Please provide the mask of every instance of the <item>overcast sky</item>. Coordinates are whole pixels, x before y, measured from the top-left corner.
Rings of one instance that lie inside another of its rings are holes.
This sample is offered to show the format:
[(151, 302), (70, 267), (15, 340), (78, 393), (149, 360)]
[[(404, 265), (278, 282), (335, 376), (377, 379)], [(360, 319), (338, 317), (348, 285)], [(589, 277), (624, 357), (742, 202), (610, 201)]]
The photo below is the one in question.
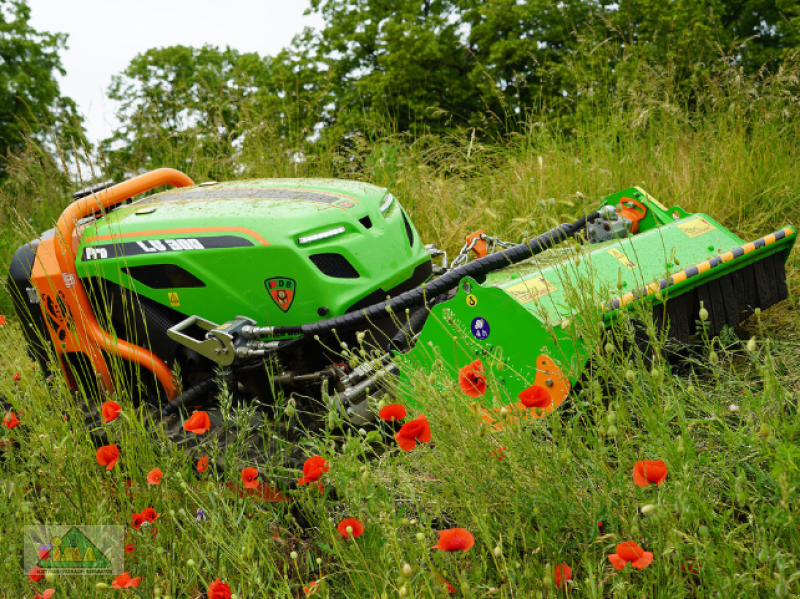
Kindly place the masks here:
[(105, 96), (113, 75), (122, 71), (136, 55), (150, 48), (177, 45), (201, 46), (206, 43), (222, 47), (227, 45), (244, 52), (257, 52), (263, 55), (273, 55), (290, 44), (292, 37), (307, 26), (320, 28), (323, 22), (317, 15), (303, 16), (310, 0), (29, 0), (32, 27), (40, 31), (69, 33), (68, 50), (62, 52), (62, 62), (67, 76), (59, 78), (62, 92), (76, 101), (85, 118), (89, 139), (93, 141), (109, 137), (116, 124), (114, 103)]

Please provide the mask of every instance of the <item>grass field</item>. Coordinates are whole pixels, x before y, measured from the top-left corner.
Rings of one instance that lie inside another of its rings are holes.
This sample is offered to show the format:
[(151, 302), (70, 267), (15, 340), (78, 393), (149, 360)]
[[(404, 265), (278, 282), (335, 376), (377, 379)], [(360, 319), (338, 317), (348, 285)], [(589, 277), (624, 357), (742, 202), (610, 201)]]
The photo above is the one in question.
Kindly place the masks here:
[[(1, 305), (10, 324), (0, 327), (0, 391), (22, 424), (1, 429), (0, 598), (31, 598), (49, 588), (60, 598), (118, 597), (110, 576), (45, 578), (31, 583), (22, 567), (23, 525), (65, 523), (125, 525), (125, 569), (140, 582), (125, 596), (197, 598), (218, 578), (240, 599), (262, 597), (519, 597), (664, 598), (697, 597), (788, 597), (800, 595), (800, 350), (798, 258), (796, 251), (787, 263), (791, 298), (719, 339), (700, 341), (694, 357), (678, 365), (600, 350), (590, 381), (550, 418), (493, 431), (456, 406), (462, 401), (454, 383), (442, 385), (436, 373), (415, 373), (415, 386), (432, 432), (432, 441), (404, 453), (383, 424), (363, 432), (344, 425), (302, 439), (307, 456), (324, 456), (330, 469), (320, 477), (324, 492), (309, 484), (286, 492), (288, 502), (263, 502), (209, 482), (240, 481), (240, 470), (196, 472), (195, 463), (173, 445), (156, 437), (141, 408), (121, 400), (122, 414), (103, 428), (122, 454), (110, 471), (99, 465), (91, 434), (60, 379), (47, 386), (27, 357), (6, 297)], [(788, 81), (728, 80), (728, 86), (709, 84), (705, 105), (689, 110), (643, 91), (638, 103), (595, 111), (566, 136), (537, 121), (502, 139), (486, 140), (466, 129), (449, 137), (411, 140), (397, 134), (358, 140), (346, 161), (333, 151), (312, 153), (299, 163), (261, 139), (262, 154), (244, 152), (248, 176), (341, 176), (387, 185), (410, 212), (422, 238), (455, 253), (466, 235), (477, 228), (516, 241), (582, 214), (604, 195), (635, 183), (666, 203), (709, 214), (746, 240), (798, 222), (800, 214), (800, 121)], [(12, 177), (1, 191), (0, 261), (5, 267), (16, 246), (50, 225), (79, 184), (34, 149), (10, 162)], [(626, 540), (653, 554), (648, 567), (615, 569), (608, 557)], [(465, 528), (475, 540), (468, 552), (433, 549), (442, 530)], [(635, 485), (634, 466), (643, 460), (664, 462), (668, 472), (662, 484)], [(357, 518), (365, 529), (358, 538), (345, 538), (336, 527), (347, 518)], [(136, 529), (132, 518), (150, 506), (161, 516)], [(286, 473), (261, 471), (259, 481), (285, 480)], [(146, 476), (156, 467), (164, 473), (159, 485), (148, 485)], [(572, 569), (568, 582), (553, 574), (561, 564)], [(184, 146), (170, 166), (186, 164)]]

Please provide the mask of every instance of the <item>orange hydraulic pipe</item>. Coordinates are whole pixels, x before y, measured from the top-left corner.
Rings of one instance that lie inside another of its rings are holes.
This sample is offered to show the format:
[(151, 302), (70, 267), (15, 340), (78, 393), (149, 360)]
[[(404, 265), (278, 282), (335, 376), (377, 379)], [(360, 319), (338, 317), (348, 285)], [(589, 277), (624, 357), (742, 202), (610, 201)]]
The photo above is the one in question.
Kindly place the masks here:
[(150, 370), (155, 374), (170, 399), (174, 397), (177, 391), (170, 369), (163, 361), (146, 349), (119, 339), (115, 339), (99, 325), (86, 292), (78, 278), (75, 267), (75, 254), (72, 243), (73, 235), (78, 220), (99, 211), (108, 209), (136, 195), (163, 185), (178, 187), (193, 186), (194, 182), (186, 175), (174, 169), (161, 168), (139, 176), (76, 201), (66, 208), (57, 222), (55, 235), (56, 243), (56, 257), (64, 277), (65, 281), (69, 280), (73, 283), (71, 289), (81, 310), (82, 322), (90, 339), (102, 349)]

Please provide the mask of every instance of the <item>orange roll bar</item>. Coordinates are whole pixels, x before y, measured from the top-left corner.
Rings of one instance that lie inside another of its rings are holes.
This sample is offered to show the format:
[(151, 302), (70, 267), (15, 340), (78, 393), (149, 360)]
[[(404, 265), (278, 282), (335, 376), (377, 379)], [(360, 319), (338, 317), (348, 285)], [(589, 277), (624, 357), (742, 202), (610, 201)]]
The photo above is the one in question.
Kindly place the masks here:
[[(75, 252), (72, 241), (78, 220), (99, 211), (108, 209), (136, 195), (163, 185), (178, 187), (193, 186), (194, 182), (185, 174), (171, 168), (161, 168), (139, 176), (78, 200), (66, 208), (57, 222), (55, 234), (55, 253), (64, 281), (70, 281), (68, 287), (81, 318), (81, 322), (89, 339), (101, 349), (146, 368), (154, 373), (170, 399), (176, 395), (177, 389), (170, 370), (165, 362), (146, 349), (126, 341), (114, 338), (99, 325), (86, 292), (77, 275), (75, 265)], [(109, 374), (105, 368), (101, 374), (107, 386), (111, 386)], [(89, 351), (90, 356), (97, 353)]]

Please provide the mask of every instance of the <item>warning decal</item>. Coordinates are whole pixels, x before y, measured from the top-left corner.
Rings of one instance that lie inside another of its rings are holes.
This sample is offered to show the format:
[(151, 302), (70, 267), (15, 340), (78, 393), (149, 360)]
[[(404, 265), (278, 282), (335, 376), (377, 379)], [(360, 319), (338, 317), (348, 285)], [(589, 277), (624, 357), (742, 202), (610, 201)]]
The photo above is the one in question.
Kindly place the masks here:
[(179, 298), (178, 293), (174, 292), (169, 292), (168, 295), (169, 301), (171, 306), (175, 307), (179, 307), (180, 306), (180, 302)]
[(540, 277), (533, 277), (516, 284), (505, 289), (505, 291), (512, 295), (517, 301), (523, 304), (529, 302), (534, 299), (551, 293), (558, 290), (555, 286), (544, 279)]
[(677, 225), (677, 227), (687, 234), (690, 238), (694, 238), (715, 230), (715, 228), (712, 224), (702, 217), (699, 217)]
[(629, 269), (634, 269), (638, 266), (634, 263), (621, 251), (618, 249), (614, 248), (607, 252), (612, 256), (624, 266)]

